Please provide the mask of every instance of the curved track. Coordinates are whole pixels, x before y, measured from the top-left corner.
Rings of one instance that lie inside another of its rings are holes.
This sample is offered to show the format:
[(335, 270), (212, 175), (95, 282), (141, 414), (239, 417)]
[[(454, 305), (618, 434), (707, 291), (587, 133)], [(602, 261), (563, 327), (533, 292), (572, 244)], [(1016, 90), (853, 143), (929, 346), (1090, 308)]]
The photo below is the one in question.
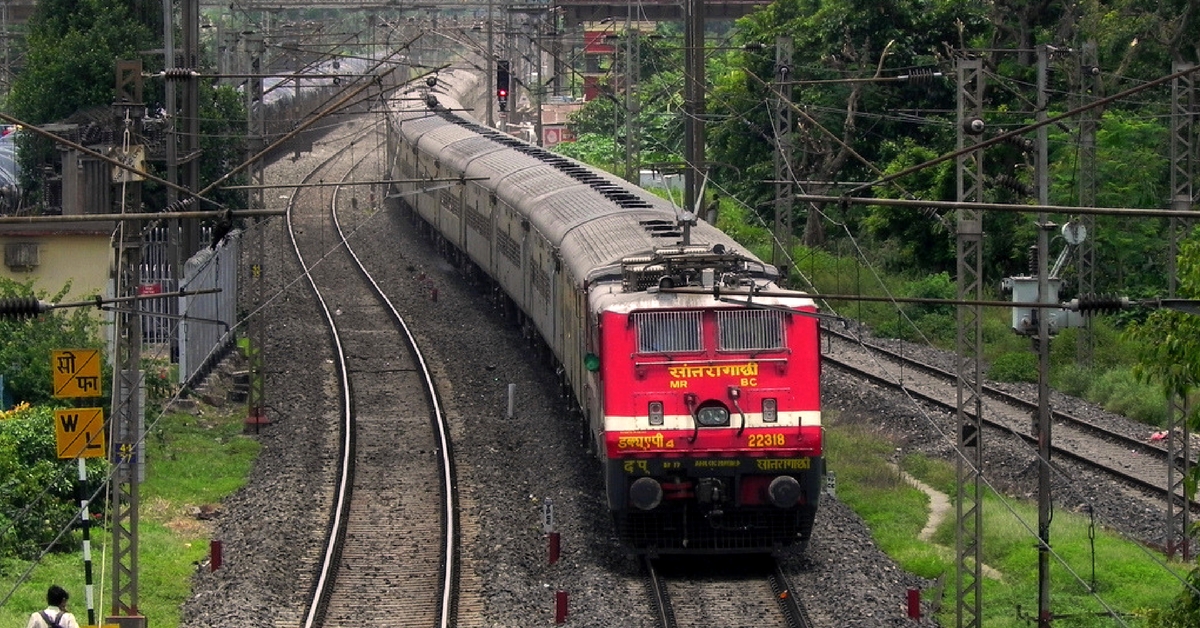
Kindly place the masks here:
[(356, 144), (381, 144), (383, 138), (369, 128), (313, 171), (304, 183), (338, 181), (346, 187), (297, 187), (288, 208), (288, 228), (292, 244), (323, 311), (338, 364), (342, 405), (339, 481), (335, 487), (329, 537), (322, 556), (314, 558), (320, 565), (304, 627), (383, 624), (393, 626), (450, 626), (454, 620), (456, 536), (451, 456), (446, 424), (424, 359), (404, 321), (353, 252), (352, 234), (379, 209), (372, 203), (361, 203), (352, 179), (356, 169), (377, 171), (373, 161), (383, 150), (370, 148), (360, 161), (354, 158)]
[[(1166, 449), (1061, 411), (1053, 410), (1053, 454), (1111, 475), (1162, 500), (1166, 500)], [(822, 357), (826, 363), (881, 385), (901, 389), (911, 397), (953, 412), (957, 409), (957, 382), (955, 374), (876, 345), (867, 345), (851, 335), (826, 328), (824, 332), (830, 341)], [(992, 387), (984, 386), (984, 395), (995, 402), (988, 405), (982, 422), (986, 425), (1019, 437), (1031, 444), (1031, 453), (1036, 454), (1037, 439), (1033, 434), (1033, 419), (1038, 407), (1037, 401), (1025, 399)]]

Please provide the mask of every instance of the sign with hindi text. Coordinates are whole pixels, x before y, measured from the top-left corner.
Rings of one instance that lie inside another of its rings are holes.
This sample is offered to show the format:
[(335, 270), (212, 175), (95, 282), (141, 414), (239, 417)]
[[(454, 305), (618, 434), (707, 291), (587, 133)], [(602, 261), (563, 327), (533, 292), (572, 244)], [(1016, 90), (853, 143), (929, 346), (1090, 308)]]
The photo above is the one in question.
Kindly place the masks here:
[(67, 349), (51, 351), (51, 367), (53, 383), (53, 397), (58, 398), (87, 397), (102, 397), (101, 380), (101, 363), (99, 350)]

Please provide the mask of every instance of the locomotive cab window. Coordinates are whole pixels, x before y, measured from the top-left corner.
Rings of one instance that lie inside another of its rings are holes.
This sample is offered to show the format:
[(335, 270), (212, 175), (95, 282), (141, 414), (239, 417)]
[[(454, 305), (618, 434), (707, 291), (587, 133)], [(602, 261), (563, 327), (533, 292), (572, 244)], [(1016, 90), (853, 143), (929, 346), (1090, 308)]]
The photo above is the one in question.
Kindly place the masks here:
[(675, 353), (698, 352), (703, 350), (701, 315), (700, 311), (660, 312), (636, 312), (632, 314), (637, 340), (637, 349), (639, 353)]
[(718, 350), (723, 351), (760, 351), (779, 350), (785, 348), (784, 325), (784, 313), (776, 310), (747, 310), (720, 311), (716, 313), (718, 332)]

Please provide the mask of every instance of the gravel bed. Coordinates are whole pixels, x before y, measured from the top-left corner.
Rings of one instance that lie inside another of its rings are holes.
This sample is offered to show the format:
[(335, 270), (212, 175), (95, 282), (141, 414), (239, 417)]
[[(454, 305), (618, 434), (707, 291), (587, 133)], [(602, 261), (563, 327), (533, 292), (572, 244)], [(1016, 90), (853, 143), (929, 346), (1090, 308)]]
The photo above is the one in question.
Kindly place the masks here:
[[(554, 375), (518, 330), (502, 321), (498, 310), (422, 240), (413, 238), (410, 224), (391, 208), (379, 215), (355, 246), (415, 331), (438, 380), (441, 399), (451, 419), (467, 561), (459, 626), (516, 627), (553, 624), (556, 590), (568, 593), (570, 626), (653, 626), (637, 564), (618, 549), (604, 505), (598, 464), (580, 447), (581, 424), (569, 412)], [(327, 376), (332, 373), (321, 320), (280, 227), (270, 226), (266, 265), (272, 298), (268, 306), (267, 395), (271, 424), (259, 430), (263, 448), (245, 488), (227, 501), (213, 535), (224, 543), (225, 565), (216, 572), (197, 570), (192, 598), (184, 604), (182, 625), (220, 627), (296, 625), (314, 566), (303, 559), (321, 545), (332, 476), (336, 399), (331, 396)], [(863, 522), (834, 497), (825, 497), (807, 553), (782, 556), (784, 566), (817, 625), (868, 628), (914, 625), (904, 612), (909, 588), (932, 589), (936, 584), (903, 572), (875, 547)], [(901, 397), (827, 369), (822, 382), (829, 422), (867, 422), (895, 439), (898, 447), (950, 460), (954, 449), (943, 435), (954, 417), (928, 413)], [(1101, 521), (1136, 538), (1153, 539), (1162, 528), (1162, 513), (1130, 508), (1124, 490), (1075, 475), (1055, 488), (1062, 509), (1091, 503)], [(1028, 448), (1004, 438), (987, 442), (987, 476), (999, 489), (1029, 495), (1037, 479)], [(318, 142), (314, 154), (295, 162), (285, 159), (267, 169), (268, 182), (296, 180), (328, 148)], [(551, 566), (542, 517), (548, 499), (563, 546), (560, 560)], [(1058, 395), (1055, 403), (1074, 412), (1114, 421), (1119, 419)], [(515, 416), (506, 416), (509, 384), (516, 385)], [(947, 355), (911, 345), (905, 351), (930, 353), (930, 360), (947, 361)], [(379, 595), (404, 595), (400, 588)]]
[[(604, 505), (598, 463), (582, 451), (580, 422), (569, 413), (552, 369), (539, 359), (520, 331), (501, 320), (498, 310), (422, 240), (412, 238), (409, 223), (391, 209), (381, 214), (355, 245), (416, 332), (437, 377), (441, 399), (451, 417), (467, 559), (463, 597), (473, 602), (461, 611), (457, 626), (525, 626), (554, 623), (555, 591), (567, 592), (570, 624), (584, 626), (653, 626), (637, 564), (617, 547)], [(271, 424), (258, 430), (263, 448), (245, 488), (227, 500), (213, 534), (224, 543), (224, 565), (217, 571), (197, 570), (192, 598), (183, 605), (183, 625), (220, 627), (294, 625), (300, 622), (313, 565), (304, 559), (321, 546), (335, 440), (336, 401), (326, 379), (333, 372), (319, 315), (280, 225), (267, 226), (268, 287), (267, 397)], [(925, 584), (901, 572), (874, 547), (861, 521), (835, 500), (827, 498), (807, 555), (783, 557), (813, 616), (830, 625), (873, 627), (907, 625), (903, 612), (905, 590)], [(328, 151), (319, 144), (314, 154), (300, 161), (283, 160), (268, 169), (268, 181), (298, 180), (306, 167)], [(553, 501), (554, 520), (562, 542), (559, 562), (550, 565), (542, 518), (546, 501)], [(509, 383), (516, 385), (516, 415), (506, 416)], [(404, 595), (402, 590), (384, 591), (379, 595)]]
[[(825, 377), (826, 408), (840, 408), (849, 420), (866, 420), (876, 424), (896, 441), (896, 447), (952, 461), (955, 455), (952, 439), (957, 430), (957, 421), (952, 414), (914, 403), (900, 393), (863, 386), (855, 379), (828, 368)], [(1149, 547), (1165, 546), (1166, 506), (1162, 500), (1064, 459), (1055, 458), (1051, 484), (1055, 509), (1094, 514), (1096, 524)], [(984, 478), (990, 485), (1008, 495), (1036, 500), (1038, 475), (1036, 450), (1015, 435), (988, 431), (984, 441)], [(1158, 429), (1106, 411), (1096, 405), (1051, 390), (1050, 404), (1053, 409), (1063, 411), (1131, 437), (1146, 440)], [(895, 340), (873, 341), (925, 362), (952, 369), (956, 359), (953, 353)], [(988, 385), (1031, 400), (1037, 400), (1037, 385), (986, 381)], [(1163, 467), (1163, 486), (1166, 482), (1166, 471)]]

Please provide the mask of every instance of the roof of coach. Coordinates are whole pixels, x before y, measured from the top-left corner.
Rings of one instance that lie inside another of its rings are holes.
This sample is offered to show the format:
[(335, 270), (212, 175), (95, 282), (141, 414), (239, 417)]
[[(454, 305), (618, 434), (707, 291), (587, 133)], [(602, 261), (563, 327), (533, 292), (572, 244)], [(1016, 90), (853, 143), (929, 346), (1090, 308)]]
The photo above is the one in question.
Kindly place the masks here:
[[(402, 123), (403, 133), (433, 142), (443, 160), (449, 159), (466, 168), (466, 177), (487, 177), (498, 195), (527, 217), (535, 228), (562, 252), (562, 258), (578, 282), (591, 282), (606, 276), (620, 276), (623, 258), (683, 243), (683, 233), (673, 204), (613, 175), (514, 138), (452, 112), (440, 110), (437, 116), (424, 116)], [(689, 231), (689, 246), (710, 248), (718, 244), (761, 265), (753, 253), (716, 228), (699, 220)], [(449, 96), (438, 94), (440, 104), (454, 108), (458, 103)], [(763, 264), (762, 276), (775, 277), (775, 269)]]
[[(560, 244), (563, 255), (575, 276), (590, 283), (605, 278), (620, 278), (623, 260), (629, 257), (683, 244), (683, 229), (676, 221), (656, 212), (633, 212), (602, 215), (577, 225)], [(754, 255), (723, 232), (699, 220), (690, 230), (688, 241), (690, 247), (710, 249), (719, 244), (725, 249), (757, 262)], [(762, 264), (761, 275), (769, 279), (777, 276), (777, 270), (766, 264)]]
[(746, 291), (739, 292), (726, 289), (721, 294), (730, 300), (719, 302), (711, 291), (683, 291), (631, 292), (623, 291), (618, 283), (602, 283), (591, 286), (589, 300), (595, 312), (609, 312), (625, 314), (641, 310), (660, 310), (666, 308), (688, 309), (726, 307), (730, 309), (743, 309), (750, 303), (760, 306), (816, 311), (817, 306), (814, 300), (806, 293), (781, 289), (773, 283), (766, 283), (759, 286), (763, 291), (749, 296)]
[(508, 152), (501, 146), (468, 131), (461, 136), (456, 133), (440, 133), (433, 139), (441, 144), (437, 152), (438, 158), (445, 164), (452, 165), (460, 171), (466, 171), (466, 176), (471, 177), (484, 176), (490, 178), (494, 177), (497, 173), (494, 168), (487, 168), (482, 172), (474, 165), (486, 160), (494, 161), (498, 159), (503, 162)]

